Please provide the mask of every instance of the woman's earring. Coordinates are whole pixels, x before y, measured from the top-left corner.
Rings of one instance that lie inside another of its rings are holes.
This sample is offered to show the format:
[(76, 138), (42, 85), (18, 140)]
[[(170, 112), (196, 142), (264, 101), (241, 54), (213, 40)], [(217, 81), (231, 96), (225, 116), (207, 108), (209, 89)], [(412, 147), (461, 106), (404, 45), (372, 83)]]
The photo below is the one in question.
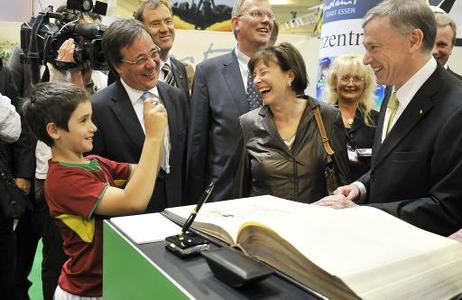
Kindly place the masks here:
[(288, 87), (290, 87), (292, 83), (291, 81), (288, 81), (287, 84)]

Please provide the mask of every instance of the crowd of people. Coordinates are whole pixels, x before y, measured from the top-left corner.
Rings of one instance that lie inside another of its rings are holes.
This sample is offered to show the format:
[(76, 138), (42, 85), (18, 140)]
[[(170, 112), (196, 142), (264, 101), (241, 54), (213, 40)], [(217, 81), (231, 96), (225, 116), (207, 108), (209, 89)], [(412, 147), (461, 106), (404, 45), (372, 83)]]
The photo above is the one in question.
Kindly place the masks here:
[[(304, 94), (309, 81), (302, 53), (289, 43), (275, 43), (275, 18), (268, 0), (237, 0), (233, 7), (231, 20), (236, 46), (231, 52), (199, 63), (191, 81), (190, 68), (173, 57), (170, 51), (176, 38), (172, 10), (166, 0), (146, 0), (134, 11), (134, 18), (115, 20), (103, 34), (102, 47), (111, 70), (109, 76), (90, 69), (88, 64), (64, 71), (50, 63), (43, 67), (49, 78), (34, 86), (30, 85), (30, 74), (14, 57), (0, 71), (0, 158), (33, 204), (33, 209), (21, 216), (14, 230), (14, 220), (0, 215), (0, 296), (4, 299), (28, 299), (29, 275), (39, 239), (43, 241), (42, 281), (44, 299), (102, 299), (102, 221), (112, 216), (161, 211), (165, 208), (195, 203), (211, 181), (216, 185), (210, 201), (269, 194), (291, 200), (339, 209), (363, 205), (376, 207), (425, 230), (462, 241), (462, 190), (458, 184), (462, 175), (462, 136), (457, 133), (462, 124), (462, 80), (448, 66), (448, 58), (455, 43), (456, 29), (454, 21), (441, 12), (434, 13), (424, 1), (385, 0), (367, 12), (363, 22), (365, 55), (351, 54), (338, 56), (329, 69), (323, 102)], [(56, 61), (72, 63), (76, 42), (70, 38), (60, 47)], [(376, 84), (387, 85), (387, 94), (379, 111), (373, 110)]]

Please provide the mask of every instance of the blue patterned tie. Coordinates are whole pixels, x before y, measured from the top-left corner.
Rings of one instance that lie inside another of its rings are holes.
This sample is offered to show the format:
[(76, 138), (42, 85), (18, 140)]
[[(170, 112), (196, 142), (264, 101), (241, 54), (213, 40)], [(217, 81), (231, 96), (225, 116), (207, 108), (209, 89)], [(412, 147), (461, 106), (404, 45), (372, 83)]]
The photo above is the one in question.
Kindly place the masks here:
[(248, 100), (250, 110), (253, 110), (262, 106), (262, 101), (260, 93), (256, 90), (254, 85), (253, 82), (253, 77), (251, 73), (249, 72), (247, 79), (247, 102)]
[[(162, 156), (161, 167), (168, 175), (170, 172), (170, 163), (169, 165), (170, 147), (171, 149), (169, 134), (169, 128), (167, 125), (166, 129), (163, 142), (163, 151)], [(148, 91), (145, 91), (140, 98), (144, 101), (146, 99), (151, 97), (158, 98), (156, 95)], [(160, 97), (159, 100), (160, 102)]]

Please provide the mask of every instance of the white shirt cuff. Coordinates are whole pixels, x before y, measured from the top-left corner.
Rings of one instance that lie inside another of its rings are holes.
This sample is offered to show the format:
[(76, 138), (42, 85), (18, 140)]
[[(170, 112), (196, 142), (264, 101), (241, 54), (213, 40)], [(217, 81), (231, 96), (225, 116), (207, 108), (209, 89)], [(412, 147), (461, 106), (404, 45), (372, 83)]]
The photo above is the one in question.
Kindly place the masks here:
[(358, 202), (362, 202), (366, 199), (367, 193), (366, 187), (365, 186), (362, 182), (356, 181), (352, 183), (353, 185), (357, 186), (360, 192)]

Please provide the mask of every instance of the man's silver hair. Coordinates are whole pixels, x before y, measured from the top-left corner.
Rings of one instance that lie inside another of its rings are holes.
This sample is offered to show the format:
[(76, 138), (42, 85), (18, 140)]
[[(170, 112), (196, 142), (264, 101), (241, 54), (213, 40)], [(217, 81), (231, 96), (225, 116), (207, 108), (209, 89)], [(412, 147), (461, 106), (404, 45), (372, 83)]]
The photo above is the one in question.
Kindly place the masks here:
[(254, 1), (252, 0), (236, 0), (233, 6), (232, 13), (231, 17), (232, 16), (233, 17), (241, 15), (241, 13), (245, 7), (246, 2)]
[(425, 0), (385, 0), (369, 10), (363, 20), (363, 28), (372, 20), (377, 17), (383, 17), (388, 16), (393, 27), (395, 27), (401, 34), (406, 35), (410, 33), (415, 29), (419, 29), (424, 33), (423, 42), (423, 49), (427, 51), (432, 51), (436, 35), (436, 22), (434, 14)]

